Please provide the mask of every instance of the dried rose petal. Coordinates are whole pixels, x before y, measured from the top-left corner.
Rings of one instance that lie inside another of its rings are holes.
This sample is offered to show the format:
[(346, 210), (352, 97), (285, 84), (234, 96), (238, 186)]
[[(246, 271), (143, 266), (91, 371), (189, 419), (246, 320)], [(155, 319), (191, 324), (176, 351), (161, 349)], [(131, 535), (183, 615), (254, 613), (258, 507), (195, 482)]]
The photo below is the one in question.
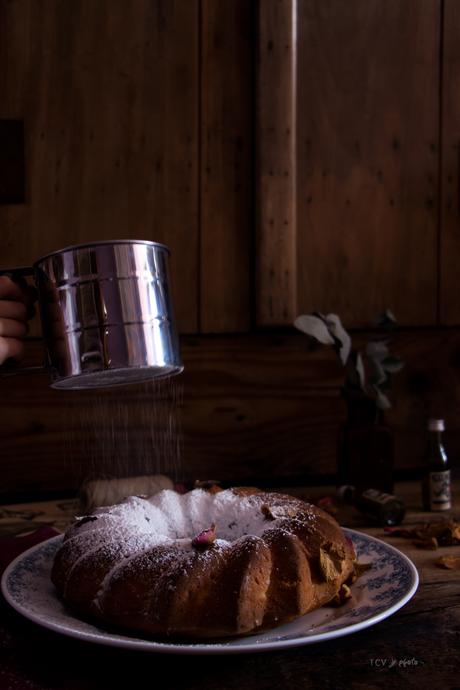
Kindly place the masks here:
[(266, 519), (274, 520), (275, 519), (272, 513), (270, 508), (267, 504), (263, 504), (260, 509), (262, 513)]
[(212, 524), (211, 527), (201, 532), (192, 539), (192, 546), (198, 548), (204, 548), (211, 545), (215, 541), (216, 537), (215, 528), (215, 524)]

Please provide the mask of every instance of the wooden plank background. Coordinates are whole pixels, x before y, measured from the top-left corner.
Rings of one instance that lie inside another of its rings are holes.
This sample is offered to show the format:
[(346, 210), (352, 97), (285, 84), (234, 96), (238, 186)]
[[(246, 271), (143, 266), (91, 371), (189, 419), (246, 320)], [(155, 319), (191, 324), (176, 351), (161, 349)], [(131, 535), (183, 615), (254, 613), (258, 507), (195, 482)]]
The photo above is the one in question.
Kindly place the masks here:
[(335, 311), (352, 327), (367, 327), (373, 317), (390, 306), (401, 324), (422, 326), (436, 323), (438, 212), (438, 145), (440, 4), (438, 0), (408, 0), (402, 3), (356, 0), (344, 3), (339, 0), (302, 0), (299, 4), (298, 107), (298, 228), (298, 300), (300, 311)]
[(444, 33), (443, 54), (442, 126), (441, 131), (442, 147), (441, 210), (440, 264), (440, 324), (458, 324), (460, 320), (459, 280), (458, 275), (458, 258), (460, 254), (460, 88), (460, 8), (457, 0), (445, 0), (443, 29)]
[(28, 265), (50, 251), (84, 241), (127, 238), (150, 239), (168, 244), (172, 252), (172, 277), (176, 298), (177, 319), (183, 332), (198, 330), (198, 275), (196, 270), (199, 253), (198, 218), (198, 78), (198, 0), (141, 0), (113, 5), (112, 0), (76, 0), (70, 3), (48, 0), (44, 4), (29, 0), (1, 1), (0, 6), (0, 118), (17, 118), (25, 122), (27, 193), (25, 206), (0, 206), (1, 266)]
[[(288, 1), (263, 3), (260, 44), (261, 74), (259, 85), (262, 154), (259, 159), (260, 209), (260, 240), (259, 299), (262, 306), (259, 321), (263, 325), (290, 324), (293, 313), (317, 311), (338, 313), (350, 327), (368, 327), (375, 315), (390, 306), (403, 325), (434, 325), (437, 319), (439, 124), (440, 25), (441, 7), (439, 0), (408, 0), (402, 4), (375, 0)], [(290, 161), (291, 143), (295, 139), (297, 185), (283, 184), (282, 175), (290, 176), (294, 167)], [(297, 41), (289, 41), (293, 27), (297, 27)], [(285, 136), (292, 121), (295, 131)], [(287, 303), (280, 307), (280, 295)]]
[(256, 251), (255, 274), (256, 298), (256, 325), (261, 326), (278, 326), (292, 323), (297, 314), (297, 280), (296, 261), (297, 239), (296, 205), (297, 191), (296, 161), (297, 133), (297, 71), (296, 67), (297, 53), (297, 0), (281, 0), (277, 2), (270, 1), (259, 4), (258, 27), (256, 126), (257, 130), (256, 151)]
[(255, 77), (253, 63), (255, 11), (253, 3), (242, 0), (204, 0), (202, 4), (201, 39), (201, 163), (200, 206), (201, 212), (200, 235), (200, 332), (229, 332), (248, 331), (251, 325), (253, 296), (251, 292), (253, 201), (253, 93)]
[[(19, 491), (32, 496), (62, 489), (75, 490), (90, 473), (137, 473), (142, 470), (172, 472), (178, 480), (213, 479), (243, 483), (248, 480), (303, 482), (332, 481), (335, 473), (338, 432), (345, 417), (345, 407), (340, 395), (343, 371), (330, 348), (313, 346), (300, 334), (185, 336), (181, 338), (185, 372), (172, 383), (158, 387), (130, 386), (103, 392), (97, 399), (93, 392), (75, 391), (67, 392), (51, 390), (46, 375), (0, 379), (0, 398), (3, 402), (0, 441), (0, 498)], [(390, 396), (394, 405), (386, 417), (395, 434), (395, 463), (399, 475), (419, 469), (424, 462), (426, 419), (431, 415), (445, 417), (447, 450), (454, 465), (460, 465), (460, 329), (443, 332), (400, 332), (391, 350), (406, 359), (406, 368), (394, 378)], [(168, 456), (179, 458), (176, 446), (165, 440), (163, 425), (172, 421), (161, 409), (172, 414), (173, 429), (182, 429), (180, 437), (181, 459), (168, 465)], [(103, 440), (110, 418), (120, 431), (107, 443), (112, 454), (108, 465)], [(30, 342), (28, 363), (39, 363), (42, 350), (39, 341)], [(365, 336), (356, 334), (356, 347), (363, 347)]]

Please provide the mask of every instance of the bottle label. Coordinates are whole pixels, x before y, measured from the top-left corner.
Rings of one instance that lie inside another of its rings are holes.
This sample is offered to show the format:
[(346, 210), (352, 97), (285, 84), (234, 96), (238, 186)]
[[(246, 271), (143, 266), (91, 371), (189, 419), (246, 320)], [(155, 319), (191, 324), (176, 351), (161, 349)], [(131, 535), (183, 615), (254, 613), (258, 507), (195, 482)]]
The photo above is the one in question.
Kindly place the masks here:
[(379, 522), (381, 525), (395, 525), (401, 522), (405, 513), (405, 508), (403, 502), (395, 496), (373, 489), (367, 489), (360, 494), (355, 505), (368, 517)]
[(395, 500), (395, 496), (380, 491), (375, 489), (368, 489), (363, 491), (361, 495), (364, 498), (384, 505), (384, 504)]
[(429, 480), (430, 498), (430, 510), (447, 510), (451, 508), (451, 497), (450, 474), (450, 470), (444, 470), (446, 471), (434, 472), (430, 472)]

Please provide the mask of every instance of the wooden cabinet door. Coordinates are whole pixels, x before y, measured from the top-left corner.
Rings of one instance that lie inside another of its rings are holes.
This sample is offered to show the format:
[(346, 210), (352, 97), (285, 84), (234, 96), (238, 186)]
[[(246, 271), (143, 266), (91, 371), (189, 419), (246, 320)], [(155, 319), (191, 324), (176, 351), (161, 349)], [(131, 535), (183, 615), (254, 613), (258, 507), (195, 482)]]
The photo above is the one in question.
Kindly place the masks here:
[(29, 264), (47, 252), (85, 241), (128, 238), (150, 239), (166, 243), (171, 249), (172, 281), (179, 328), (184, 331), (196, 331), (198, 323), (198, 273), (199, 241), (198, 218), (199, 10), (199, 0), (131, 0), (127, 2), (76, 0), (70, 2), (23, 0), (0, 0), (0, 118), (24, 121), (26, 174), (26, 204), (0, 206), (0, 266)]
[(383, 0), (267, 0), (260, 4), (258, 104), (257, 196), (257, 320), (260, 325), (290, 324), (297, 314), (316, 310), (338, 313), (348, 327), (369, 326), (379, 312), (390, 307), (402, 325), (429, 325), (437, 322), (439, 134), (439, 43), (441, 8), (439, 0), (406, 0), (402, 2)]

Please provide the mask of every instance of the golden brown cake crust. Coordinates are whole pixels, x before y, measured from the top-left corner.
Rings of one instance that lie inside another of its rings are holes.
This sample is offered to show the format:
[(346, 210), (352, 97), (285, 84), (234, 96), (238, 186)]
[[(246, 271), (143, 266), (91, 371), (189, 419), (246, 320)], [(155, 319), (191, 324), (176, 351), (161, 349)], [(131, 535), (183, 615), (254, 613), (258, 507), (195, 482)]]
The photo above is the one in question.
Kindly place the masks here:
[(97, 510), (90, 516), (78, 519), (66, 534), (54, 561), (52, 579), (62, 599), (79, 615), (150, 635), (164, 635), (194, 638), (213, 638), (254, 633), (289, 621), (332, 600), (352, 574), (355, 557), (353, 546), (334, 519), (317, 507), (290, 496), (245, 487), (213, 493), (198, 489), (181, 496), (172, 491), (163, 491), (149, 499), (131, 497), (119, 505)]

